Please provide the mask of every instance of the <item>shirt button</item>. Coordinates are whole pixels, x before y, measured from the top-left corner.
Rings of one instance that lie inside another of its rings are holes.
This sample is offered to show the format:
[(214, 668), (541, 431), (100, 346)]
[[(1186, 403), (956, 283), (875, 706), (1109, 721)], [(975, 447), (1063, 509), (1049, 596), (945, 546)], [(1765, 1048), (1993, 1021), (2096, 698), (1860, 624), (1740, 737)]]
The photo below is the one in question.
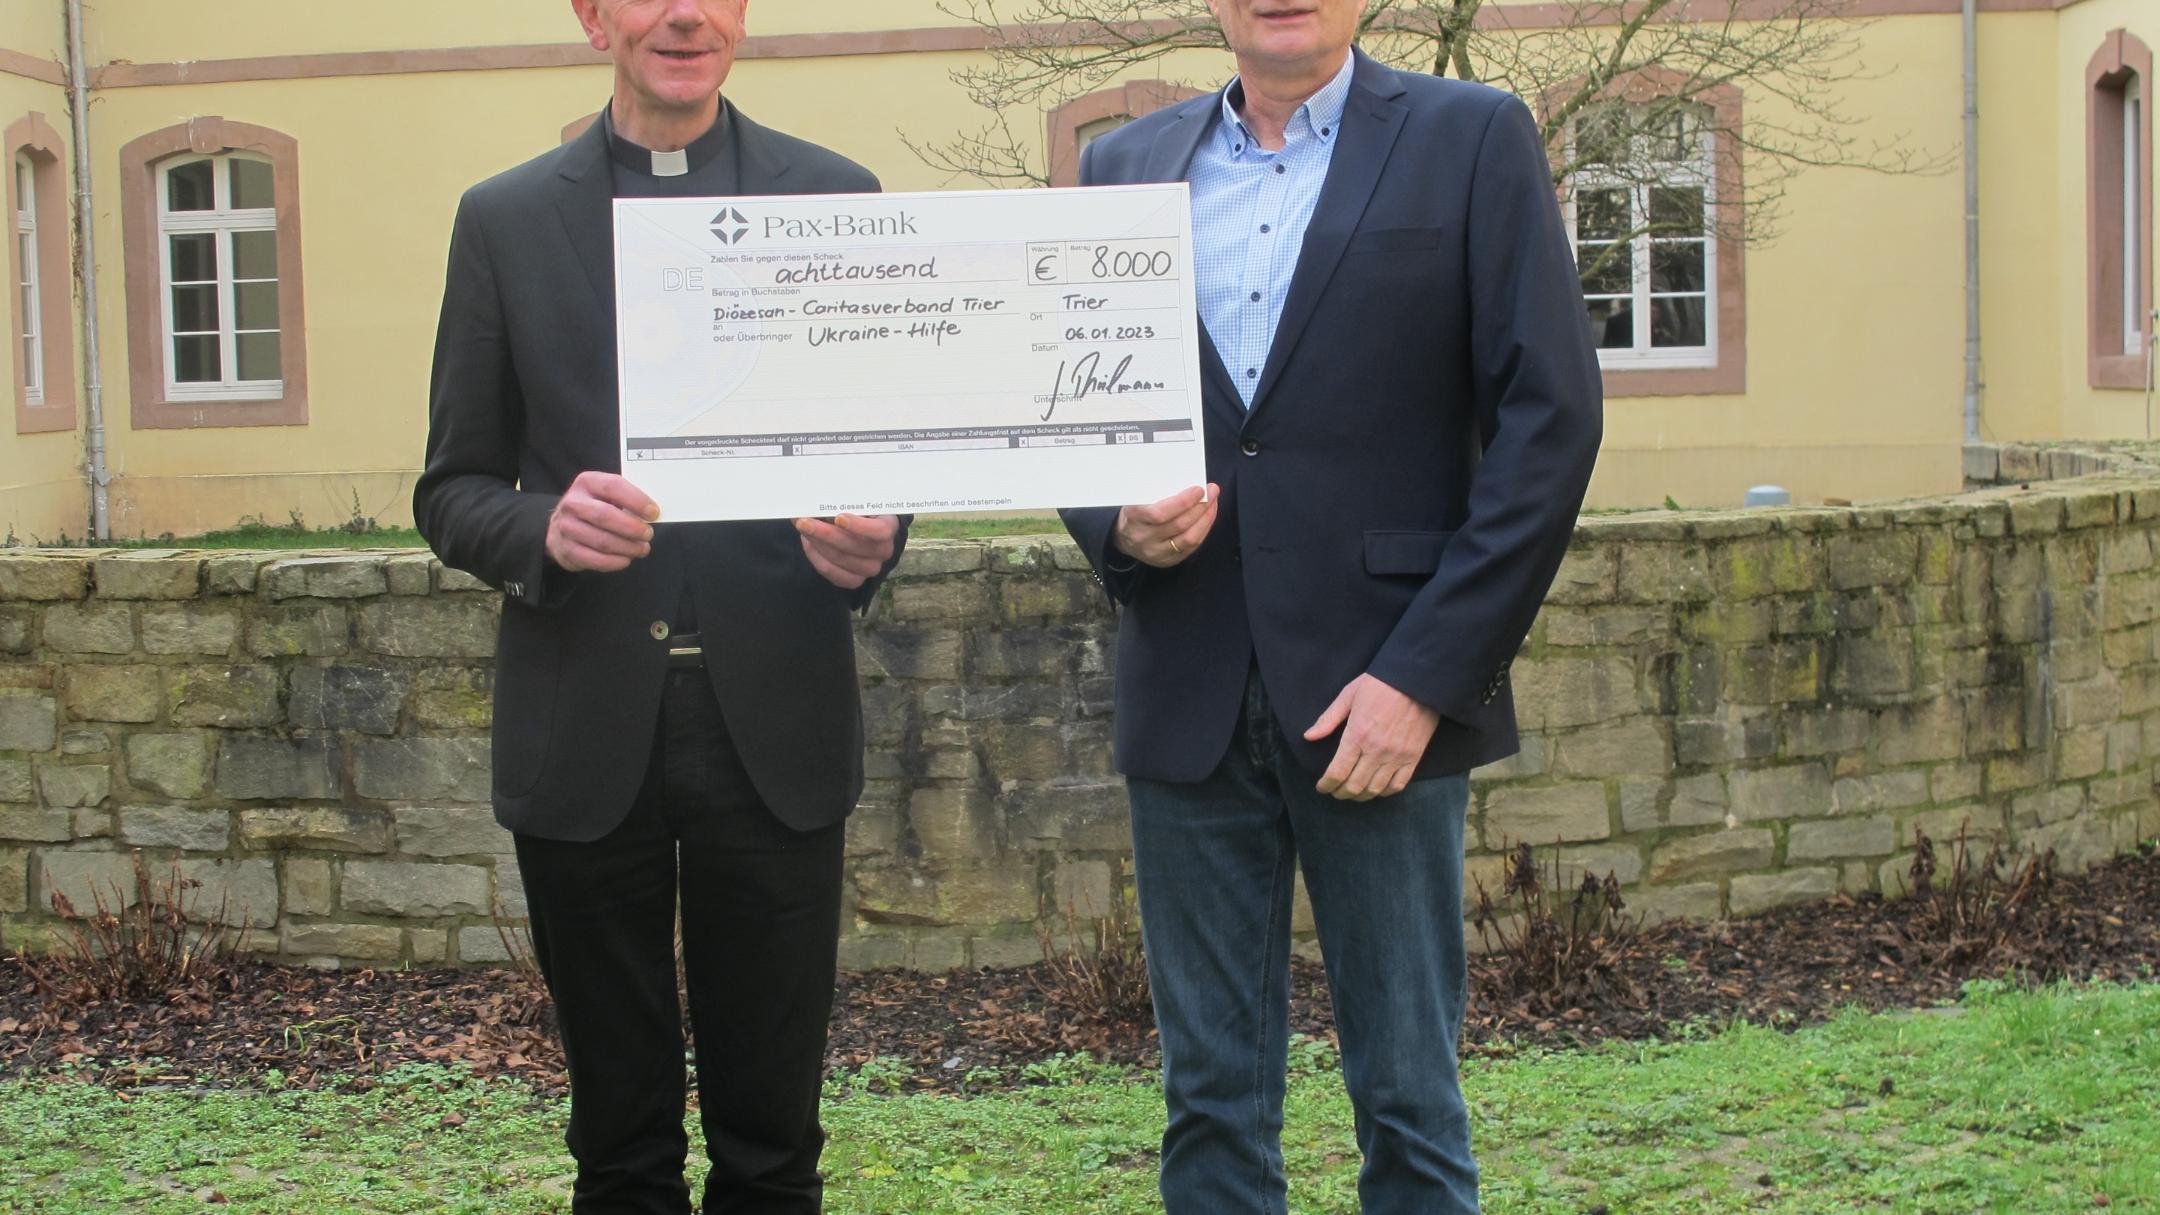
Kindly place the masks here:
[(1251, 302), (1258, 302), (1263, 298), (1260, 292), (1255, 291), (1251, 293), (1250, 298)]
[(1260, 444), (1257, 439), (1247, 438), (1240, 445), (1241, 452), (1247, 456), (1256, 456), (1260, 450)]
[(1271, 232), (1271, 225), (1267, 224), (1262, 224), (1259, 229), (1262, 234), (1266, 234)]
[(1278, 174), (1282, 174), (1286, 172), (1286, 167), (1279, 163), (1275, 165), (1275, 172)]
[(1249, 379), (1256, 378), (1257, 374), (1257, 370), (1249, 367), (1247, 373)]
[(664, 621), (655, 621), (650, 625), (649, 632), (654, 640), (665, 641), (670, 635), (670, 626)]

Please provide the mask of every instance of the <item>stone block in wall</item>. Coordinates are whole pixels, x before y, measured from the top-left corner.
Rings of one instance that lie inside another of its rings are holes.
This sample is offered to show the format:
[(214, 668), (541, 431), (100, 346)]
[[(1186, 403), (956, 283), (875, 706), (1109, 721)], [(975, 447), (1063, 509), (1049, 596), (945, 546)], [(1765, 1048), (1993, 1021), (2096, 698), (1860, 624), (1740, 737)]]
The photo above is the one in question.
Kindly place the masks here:
[(894, 582), (979, 571), (985, 568), (988, 552), (987, 547), (977, 541), (911, 539), (901, 560), (891, 576)]
[(1072, 715), (1072, 693), (1066, 686), (1047, 683), (1021, 683), (998, 686), (933, 685), (924, 689), (921, 696), (922, 711), (927, 715), (959, 718), (966, 721), (1060, 720)]
[(2064, 781), (2083, 780), (2100, 774), (2105, 768), (2108, 740), (2108, 728), (2096, 726), (2058, 733), (2055, 741), (2054, 774), (2056, 779)]
[(37, 555), (0, 555), (0, 598), (27, 601), (55, 601), (78, 600), (88, 594), (89, 562), (85, 557)]
[[(1724, 703), (1759, 706), (1814, 701), (1822, 696), (1825, 660), (1823, 642), (1804, 640), (1786, 640), (1773, 645), (1749, 647), (1728, 652), (1721, 659), (1722, 677), (1707, 690)], [(1684, 706), (1700, 712), (1707, 707), (1698, 702)]]
[(0, 806), (0, 840), (53, 843), (64, 843), (73, 838), (72, 816), (68, 808), (50, 808), (26, 806)]
[(1719, 766), (1748, 759), (1769, 759), (1777, 756), (1776, 716), (1765, 709), (1730, 705), (1718, 706), (1713, 703), (1710, 716), (1680, 716), (1673, 724), (1676, 763), (1683, 767)]
[(1580, 782), (1541, 788), (1510, 786), (1493, 790), (1486, 798), (1483, 817), (1483, 844), (1495, 852), (1524, 841), (1542, 846), (1556, 841), (1569, 842), (1606, 839), (1611, 833), (1611, 819), (1605, 788), (1601, 782)]
[(1789, 828), (1786, 854), (1788, 862), (1813, 861), (1852, 857), (1880, 857), (1895, 851), (1897, 845), (1895, 823), (1888, 815), (1862, 818), (1840, 818), (1793, 823)]
[(314, 858), (287, 856), (282, 860), (281, 889), (282, 908), (286, 915), (328, 915), (335, 908), (335, 882), (333, 865), (330, 861)]
[(1526, 733), (1519, 736), (1519, 748), (1513, 755), (1472, 770), (1471, 777), (1474, 785), (1482, 786), (1495, 783), (1534, 777), (1546, 774), (1551, 768), (1552, 743), (1547, 735), (1535, 733)]
[(119, 839), (130, 847), (169, 848), (197, 852), (223, 852), (229, 847), (231, 836), (230, 814), (221, 808), (203, 809), (180, 806), (122, 806), (118, 813)]
[(866, 804), (858, 806), (846, 821), (845, 854), (850, 857), (872, 857), (889, 855), (898, 852), (901, 845), (903, 818), (899, 810), (888, 804)]
[(995, 572), (1010, 574), (1027, 574), (1036, 571), (1054, 568), (1050, 552), (1052, 537), (1032, 535), (990, 537), (981, 542), (985, 551), (988, 568)]
[(2115, 491), (2104, 489), (2073, 493), (2066, 498), (2065, 527), (2071, 530), (2112, 526), (2117, 520)]
[(1958, 541), (1947, 530), (1931, 530), (1919, 535), (1917, 579), (1920, 583), (1931, 586), (1948, 586), (1954, 583), (1960, 555)]
[(935, 680), (951, 683), (964, 679), (964, 634), (957, 628), (885, 626), (861, 630), (857, 636), (858, 669), (864, 678), (883, 679)]
[(328, 800), (341, 796), (342, 783), (335, 766), (335, 752), (330, 740), (322, 738), (285, 738), (272, 735), (228, 735), (220, 738), (216, 772), (216, 790), (221, 796), (241, 800)]
[(1068, 914), (1082, 922), (1106, 918), (1114, 912), (1122, 897), (1116, 871), (1109, 862), (1094, 858), (1061, 861), (1053, 873), (1050, 915), (1054, 922)]
[(32, 648), (31, 640), (34, 615), (28, 608), (0, 609), (0, 654), (28, 654)]
[(2102, 568), (2112, 575), (2136, 573), (2151, 569), (2154, 563), (2152, 531), (2148, 528), (2114, 532), (2100, 541), (2100, 557)]
[(35, 790), (32, 763), (28, 758), (0, 758), (0, 803), (28, 803), (35, 798)]
[(489, 874), (487, 868), (470, 865), (384, 861), (350, 861), (344, 864), (340, 899), (343, 910), (351, 913), (432, 918), (456, 915), (484, 915), (489, 913)]
[(389, 813), (378, 809), (335, 806), (247, 808), (237, 813), (241, 844), (252, 851), (324, 851), (377, 854), (389, 851), (392, 837)]
[(353, 745), (353, 768), (356, 791), (364, 798), (392, 801), (449, 801), (483, 803), (490, 801), (490, 745), (486, 738), (400, 738), (356, 740)]
[(490, 914), (504, 918), (521, 920), (528, 917), (529, 911), (520, 868), (514, 853), (496, 856), (492, 867), (493, 891)]
[(1837, 779), (1833, 787), (1833, 808), (1839, 815), (1903, 808), (1923, 804), (1930, 800), (1928, 774), (1924, 770), (1906, 769)]
[(1044, 960), (1040, 941), (1032, 932), (1016, 927), (997, 933), (972, 935), (967, 942), (967, 966), (975, 968), (1010, 969), (1034, 965)]
[(1708, 601), (1716, 596), (1716, 585), (1705, 550), (1697, 544), (1632, 544), (1618, 550), (1616, 599), (1626, 603), (1687, 603)]
[(178, 556), (170, 553), (128, 553), (101, 557), (94, 561), (94, 578), (97, 596), (101, 598), (131, 600), (186, 600), (195, 598), (200, 591), (203, 558)]
[(1642, 777), (1618, 781), (1621, 831), (1627, 834), (1654, 830), (1661, 824), (1663, 811), (1661, 806), (1670, 790), (1670, 780), (1660, 777)]
[(157, 720), (163, 709), (162, 668), (139, 665), (99, 665), (79, 664), (64, 668), (64, 699), (69, 715), (73, 720), (133, 723), (145, 723)]
[(1801, 759), (1863, 749), (1873, 733), (1874, 713), (1866, 708), (1832, 708), (1819, 710), (1797, 709), (1783, 715), (1783, 743), (1779, 753), (1784, 758)]
[(1656, 721), (1649, 717), (1635, 717), (1567, 733), (1554, 740), (1555, 756), (1553, 771), (1560, 776), (1593, 777), (1665, 773), (1672, 767), (1673, 747)]
[(362, 599), (387, 594), (388, 588), (384, 557), (377, 555), (340, 555), (279, 559), (262, 568), (260, 579), (262, 593), (271, 600), (302, 598), (325, 599)]
[(1962, 756), (1966, 729), (1966, 712), (1957, 700), (1945, 697), (1916, 704), (1896, 704), (1884, 707), (1877, 716), (1876, 759), (1885, 767), (1958, 759)]
[(2020, 536), (2045, 536), (2059, 532), (2062, 528), (2064, 500), (2061, 494), (2040, 492), (2015, 496), (2008, 500), (2011, 533)]
[[(421, 670), (414, 680), (411, 701), (414, 724), (424, 730), (489, 729), (492, 725), (493, 691), (493, 667), (449, 667), (435, 666)], [(866, 704), (866, 728), (875, 733), (880, 726), (870, 715)]]
[(1107, 610), (1101, 591), (1087, 577), (1071, 574), (1058, 577), (1040, 575), (1021, 578), (999, 579), (998, 598), (1003, 619), (1018, 622), (1046, 621), (1076, 617)]
[(204, 586), (206, 593), (215, 596), (240, 596), (253, 595), (258, 588), (260, 567), (268, 560), (262, 553), (243, 553), (208, 558), (205, 563)]
[(1795, 765), (1737, 770), (1726, 775), (1732, 813), (1741, 821), (1791, 820), (1814, 817), (1829, 813), (1832, 808), (1832, 788), (1828, 768), (1819, 761)]
[(1824, 583), (1827, 576), (1823, 547), (1811, 537), (1783, 534), (1754, 539), (1742, 540), (1718, 546), (1712, 553), (1711, 567), (1718, 598), (1748, 599), (1777, 594), (1811, 591)]
[(1997, 482), (2000, 470), (2001, 449), (1992, 444), (1968, 443), (1963, 447), (1963, 477), (1968, 486), (1987, 486)]
[(29, 910), (29, 884), (28, 869), (30, 853), (24, 849), (0, 849), (0, 912), (19, 913)]
[(1578, 648), (1638, 645), (1663, 640), (1675, 631), (1674, 609), (1664, 606), (1629, 606), (1607, 605), (1591, 608), (1556, 607), (1549, 599), (1548, 605), (1541, 614), (1546, 644), (1566, 648)]
[(1608, 874), (1624, 887), (1642, 880), (1645, 868), (1642, 850), (1634, 843), (1614, 842), (1573, 846), (1561, 849), (1558, 855), (1564, 879), (1571, 886), (1580, 880), (1580, 875), (1587, 873), (1602, 881)]
[(1712, 600), (1698, 605), (1679, 617), (1679, 633), (1690, 641), (1729, 646), (1767, 643), (1773, 637), (1776, 621), (1776, 602), (1771, 600), (1734, 601)]
[(1723, 772), (1709, 772), (1679, 778), (1674, 783), (1673, 796), (1666, 812), (1666, 823), (1671, 826), (1698, 826), (1724, 823), (1730, 815), (1730, 802)]
[(2086, 791), (2082, 785), (2062, 785), (2042, 788), (2019, 794), (2011, 799), (2010, 824), (2014, 831), (2024, 832), (2036, 827), (2055, 824), (2077, 817), (2087, 809)]
[(1838, 892), (1840, 875), (1835, 868), (1805, 868), (1768, 874), (1738, 876), (1731, 880), (1728, 902), (1733, 915), (1748, 915), (1790, 904), (1819, 901)]
[(287, 921), (280, 925), (278, 950), (286, 956), (363, 961), (394, 961), (400, 958), (404, 939), (400, 928), (376, 925), (321, 923), (301, 924)]
[(1704, 882), (1665, 887), (1649, 887), (1625, 893), (1629, 911), (1651, 925), (1674, 919), (1702, 921), (1717, 919), (1723, 912), (1722, 890), (1717, 882)]
[(968, 640), (971, 647), (967, 672), (979, 680), (1065, 678), (1073, 673), (1098, 674), (1109, 671), (1106, 640), (1099, 631), (1082, 626), (974, 630)]
[(166, 686), (171, 702), (171, 720), (174, 725), (231, 729), (259, 728), (277, 725), (284, 720), (279, 669), (269, 665), (169, 667)]
[[(463, 962), (496, 963), (508, 963), (512, 958), (505, 940), (505, 932), (519, 932), (515, 929), (499, 929), (494, 925), (460, 928), (456, 934), (458, 959)], [(530, 946), (521, 941), (521, 946), (530, 954)]]
[(278, 879), (273, 859), (209, 859), (183, 860), (178, 863), (179, 876), (200, 885), (188, 893), (191, 916), (204, 922), (256, 928), (272, 928), (278, 921)]
[(1670, 838), (1655, 846), (1649, 859), (1649, 881), (1663, 884), (1768, 867), (1775, 861), (1775, 838), (1769, 829), (1749, 828)]
[(1553, 604), (1583, 605), (1612, 602), (1617, 592), (1620, 548), (1614, 545), (1577, 543), (1571, 546), (1564, 557), (1546, 601)]
[(386, 585), (389, 594), (401, 596), (426, 596), (432, 588), (435, 561), (431, 554), (415, 553), (388, 558), (384, 567)]
[(425, 929), (407, 928), (405, 932), (405, 944), (407, 955), (413, 963), (420, 965), (439, 965), (448, 958), (449, 946), (449, 930), (439, 928)]
[(2056, 729), (2067, 730), (2111, 724), (2121, 717), (2123, 702), (2121, 688), (2112, 673), (2074, 683), (2057, 683), (2054, 688), (2053, 720)]
[(1917, 536), (1905, 532), (1887, 531), (1850, 534), (1830, 537), (1824, 545), (1823, 556), (1831, 585), (1840, 590), (1874, 590), (1904, 586), (1913, 581), (1917, 569), (1919, 544)]
[(2114, 853), (2114, 837), (2109, 824), (2098, 817), (2080, 816), (2037, 827), (2021, 834), (2018, 841), (2021, 852), (2028, 849), (2036, 855), (2051, 849), (2056, 853), (2058, 867), (2065, 872), (2080, 872), (2110, 859)]
[(915, 789), (910, 796), (908, 814), (910, 828), (927, 858), (975, 857), (992, 855), (999, 850), (996, 819), (988, 793), (976, 788), (943, 786)]
[(1005, 864), (955, 869), (934, 873), (905, 869), (857, 869), (855, 876), (855, 914), (865, 922), (876, 924), (985, 927), (1000, 924), (1020, 924), (1034, 922), (1041, 910), (1040, 882), (1033, 862), (1010, 862)]
[(436, 857), (493, 855), (510, 853), (513, 847), (512, 834), (498, 824), (490, 807), (483, 805), (452, 807), (399, 807), (392, 811), (397, 851), (407, 855)]
[(1832, 646), (1829, 686), (1834, 694), (1847, 697), (1873, 698), (1904, 695), (1913, 691), (1916, 685), (1914, 644), (1910, 634), (1901, 630), (1878, 636), (1850, 635), (1839, 637)]
[(1636, 680), (1635, 662), (1621, 656), (1561, 658), (1515, 663), (1511, 674), (1519, 723), (1525, 730), (1542, 731), (1589, 725), (1638, 714), (1643, 708)]
[(124, 603), (62, 603), (47, 609), (43, 619), (42, 636), (47, 650), (65, 654), (127, 654), (135, 649), (133, 608)]
[(239, 621), (236, 615), (227, 611), (187, 604), (171, 606), (147, 606), (142, 609), (140, 627), (143, 648), (149, 653), (163, 655), (229, 655), (239, 637)]
[(69, 729), (61, 735), (60, 752), (68, 756), (99, 755), (109, 754), (113, 750), (111, 736), (102, 728), (91, 727)]
[(2160, 574), (2147, 573), (2110, 577), (2106, 587), (2106, 603), (2101, 618), (2105, 627), (2112, 630), (2149, 623), (2160, 617)]
[(988, 585), (984, 580), (973, 577), (956, 577), (943, 579), (895, 582), (890, 589), (893, 618), (900, 622), (931, 621), (953, 622), (982, 620), (988, 615)]
[[(1977, 689), (1966, 699), (1964, 753), (1973, 757), (2021, 750), (2025, 744), (2025, 725), (2028, 713), (2026, 691), (2020, 686), (1994, 686)], [(1949, 758), (1938, 753), (1930, 758)], [(1932, 749), (1940, 753), (1940, 745)]]
[(350, 622), (344, 607), (336, 604), (261, 607), (249, 616), (247, 624), (247, 650), (258, 657), (339, 656), (350, 650)]
[[(62, 895), (79, 918), (94, 915), (100, 899), (109, 911), (118, 911), (135, 905), (138, 893), (131, 859), (123, 853), (108, 851), (68, 851), (49, 848), (39, 853), (37, 882), (33, 891), (33, 905), (41, 911), (54, 908), (54, 894)], [(152, 878), (163, 877), (152, 867)]]
[(109, 765), (99, 764), (72, 765), (49, 762), (38, 767), (38, 782), (41, 796), (47, 807), (59, 808), (95, 807), (101, 805), (111, 793), (111, 770)]
[(139, 733), (128, 736), (125, 745), (126, 775), (128, 784), (138, 791), (183, 800), (201, 797), (209, 790), (211, 750), (208, 737), (200, 733)]
[(438, 561), (433, 566), (437, 591), (448, 593), (493, 594), (497, 591), (484, 580), (468, 572), (443, 565)]
[(404, 671), (349, 665), (329, 666), (299, 666), (292, 669), (289, 718), (293, 725), (313, 729), (343, 730), (382, 735), (394, 733), (413, 683), (411, 675)]
[(450, 600), (391, 600), (366, 604), (359, 610), (358, 633), (361, 646), (370, 653), (406, 658), (487, 658), (494, 653), (500, 607), (500, 599), (476, 597)]

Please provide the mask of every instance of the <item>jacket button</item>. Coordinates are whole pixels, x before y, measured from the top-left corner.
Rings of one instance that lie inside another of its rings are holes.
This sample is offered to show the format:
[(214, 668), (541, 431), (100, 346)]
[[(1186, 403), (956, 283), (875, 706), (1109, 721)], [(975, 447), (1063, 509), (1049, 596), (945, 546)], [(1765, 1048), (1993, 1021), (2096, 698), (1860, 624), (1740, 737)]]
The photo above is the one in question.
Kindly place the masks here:
[(649, 632), (654, 640), (664, 641), (670, 636), (670, 626), (664, 621), (655, 621), (650, 625)]
[(1241, 545), (1233, 545), (1231, 549), (1231, 558), (1234, 563), (1242, 563), (1242, 550)]
[(1257, 439), (1247, 438), (1240, 445), (1241, 452), (1248, 457), (1257, 455), (1260, 450), (1260, 444)]

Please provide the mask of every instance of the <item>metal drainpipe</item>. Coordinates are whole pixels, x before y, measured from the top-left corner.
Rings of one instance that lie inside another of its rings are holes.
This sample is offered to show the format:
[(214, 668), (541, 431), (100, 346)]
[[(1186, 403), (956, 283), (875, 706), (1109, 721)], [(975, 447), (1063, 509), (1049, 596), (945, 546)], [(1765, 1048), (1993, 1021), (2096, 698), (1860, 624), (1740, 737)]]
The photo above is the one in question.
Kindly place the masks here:
[(76, 218), (78, 231), (79, 273), (83, 298), (83, 352), (88, 464), (92, 506), (92, 538), (102, 542), (110, 539), (108, 491), (102, 392), (94, 218), (88, 115), (89, 94), (81, 0), (67, 0), (67, 18), (70, 61), (69, 85), (76, 184)]
[(1977, 27), (1977, 0), (1962, 0), (1963, 61), (1966, 277), (1966, 346), (1963, 408), (1965, 440), (1968, 444), (1980, 441), (1981, 354), (1979, 181)]

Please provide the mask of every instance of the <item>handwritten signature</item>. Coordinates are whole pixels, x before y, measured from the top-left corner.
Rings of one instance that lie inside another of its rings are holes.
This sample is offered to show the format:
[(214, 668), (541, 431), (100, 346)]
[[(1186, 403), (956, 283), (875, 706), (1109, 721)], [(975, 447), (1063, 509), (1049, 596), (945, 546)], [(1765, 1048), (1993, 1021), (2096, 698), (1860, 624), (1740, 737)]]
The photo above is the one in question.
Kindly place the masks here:
[(1046, 409), (1040, 417), (1045, 423), (1051, 419), (1060, 403), (1066, 399), (1079, 400), (1097, 392), (1116, 394), (1163, 389), (1167, 385), (1162, 382), (1127, 378), (1133, 359), (1131, 355), (1124, 356), (1106, 375), (1099, 374), (1103, 355), (1100, 351), (1088, 353), (1072, 365), (1061, 360)]

